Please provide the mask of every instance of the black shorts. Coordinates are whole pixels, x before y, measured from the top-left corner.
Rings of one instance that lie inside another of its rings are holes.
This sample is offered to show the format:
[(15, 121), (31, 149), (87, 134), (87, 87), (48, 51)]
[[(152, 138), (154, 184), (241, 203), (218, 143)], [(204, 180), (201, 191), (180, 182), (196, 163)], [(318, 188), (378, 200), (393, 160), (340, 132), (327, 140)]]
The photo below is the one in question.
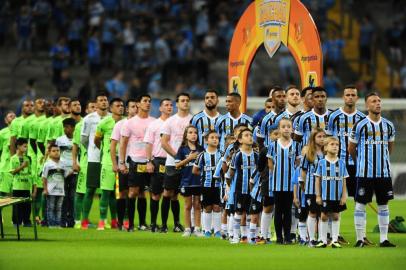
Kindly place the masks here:
[(349, 176), (346, 180), (346, 185), (349, 198), (350, 197), (354, 197), (356, 189), (356, 166), (354, 165), (347, 165), (347, 171), (349, 175)]
[(272, 197), (265, 195), (267, 196), (263, 196), (263, 206), (266, 207), (274, 205), (274, 197)]
[(250, 207), (251, 199), (251, 198), (250, 194), (244, 194), (239, 193), (235, 194), (235, 205), (234, 203), (235, 208), (235, 212), (244, 212), (242, 211), (248, 212)]
[(199, 186), (194, 186), (190, 187), (181, 187), (180, 190), (181, 195), (185, 197), (194, 196), (200, 196), (201, 194), (201, 187)]
[(204, 207), (214, 205), (220, 205), (221, 201), (221, 192), (220, 187), (202, 187), (202, 206)]
[(91, 188), (99, 188), (100, 186), (101, 165), (101, 163), (99, 162), (88, 162), (87, 172), (86, 187)]
[(308, 212), (309, 212), (307, 207), (299, 207), (301, 208), (296, 208), (295, 213), (296, 218), (298, 218), (300, 222), (306, 222), (308, 216)]
[(176, 192), (178, 192), (180, 187), (181, 177), (180, 171), (176, 170), (175, 167), (176, 166), (166, 166), (166, 170), (164, 180), (164, 189), (169, 190), (173, 190)]
[(306, 203), (306, 208), (307, 208), (309, 212), (316, 213), (320, 213), (320, 205), (317, 204), (316, 199), (316, 195), (305, 195)]
[(163, 191), (164, 186), (165, 168), (165, 164), (166, 158), (162, 158), (156, 157), (152, 160), (154, 167), (154, 172), (151, 176), (150, 187), (151, 193), (157, 195), (162, 193)]
[(393, 194), (393, 190), (392, 181), (390, 177), (388, 178), (357, 178), (357, 187), (355, 197), (355, 201), (360, 203), (365, 204), (372, 202), (372, 199), (374, 192), (376, 197), (376, 201), (378, 205), (387, 205), (388, 201), (394, 198)]
[(118, 173), (119, 179), (119, 191), (122, 192), (120, 191), (128, 190), (129, 186), (128, 185), (128, 174), (123, 174), (120, 172)]
[(326, 213), (339, 213), (347, 209), (346, 205), (340, 205), (340, 201), (323, 201), (322, 204), (321, 208), (321, 212)]
[(251, 199), (249, 211), (249, 214), (258, 214), (262, 212), (262, 203), (257, 201), (258, 200), (252, 199)]
[(146, 172), (146, 163), (140, 163), (130, 160), (129, 163), (128, 185), (130, 187), (139, 187), (141, 191), (145, 190), (150, 184), (150, 178), (151, 174)]

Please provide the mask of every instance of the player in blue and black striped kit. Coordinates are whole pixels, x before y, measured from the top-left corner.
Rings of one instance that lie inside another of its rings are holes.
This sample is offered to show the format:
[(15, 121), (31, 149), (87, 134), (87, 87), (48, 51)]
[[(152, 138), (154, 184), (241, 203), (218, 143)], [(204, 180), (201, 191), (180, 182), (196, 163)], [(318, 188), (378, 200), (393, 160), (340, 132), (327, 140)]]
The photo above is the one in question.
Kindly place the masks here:
[(358, 92), (355, 86), (349, 85), (345, 87), (343, 92), (344, 106), (337, 109), (330, 113), (328, 123), (327, 134), (338, 137), (340, 141), (339, 156), (346, 163), (347, 169), (349, 176), (346, 183), (349, 196), (354, 197), (355, 194), (356, 182), (355, 176), (356, 172), (355, 162), (351, 157), (347, 150), (348, 149), (349, 139), (352, 129), (357, 122), (362, 119), (366, 117), (364, 113), (356, 109), (356, 103), (358, 99)]
[(339, 146), (339, 140), (335, 137), (329, 137), (325, 139), (324, 146), (325, 157), (319, 161), (316, 169), (314, 175), (316, 179), (316, 201), (321, 207), (321, 229), (319, 233), (321, 234), (321, 242), (315, 247), (322, 248), (327, 247), (327, 239), (328, 219), (332, 218), (332, 242), (331, 244), (333, 248), (341, 248), (341, 246), (338, 242), (339, 229), (340, 225), (340, 213), (346, 209), (345, 203), (347, 198), (346, 179), (349, 176), (347, 171), (345, 162), (338, 158)]
[(365, 97), (365, 101), (368, 112), (368, 116), (355, 124), (351, 134), (349, 146), (349, 151), (353, 159), (357, 161), (356, 167), (357, 187), (355, 194), (355, 199), (356, 203), (355, 207), (354, 218), (357, 240), (356, 247), (364, 247), (364, 243), (366, 223), (366, 204), (372, 201), (372, 197), (375, 192), (376, 199), (378, 206), (378, 219), (380, 234), (380, 247), (395, 247), (395, 245), (389, 242), (387, 235), (389, 223), (389, 214), (388, 201), (393, 199), (393, 190), (391, 177), (390, 160), (390, 154), (392, 151), (395, 138), (395, 126), (389, 121), (381, 116), (381, 99), (377, 93), (370, 93)]
[(274, 220), (277, 243), (282, 244), (282, 243), (291, 244), (291, 239), (290, 233), (291, 225), (291, 214), (293, 199), (293, 177), (295, 173), (295, 168), (298, 164), (300, 155), (299, 150), (299, 144), (295, 141), (292, 140), (291, 135), (293, 131), (292, 122), (288, 119), (280, 119), (278, 129), (280, 136), (278, 139), (270, 143), (268, 147), (268, 164), (270, 172), (270, 177), (272, 177), (271, 185), (271, 189), (273, 192), (275, 204), (275, 216)]
[(193, 173), (201, 176), (202, 194), (202, 199), (201, 203), (204, 209), (205, 213), (203, 220), (205, 234), (206, 238), (211, 236), (211, 225), (213, 219), (214, 236), (220, 238), (221, 236), (221, 211), (220, 207), (221, 195), (220, 189), (221, 185), (221, 178), (215, 178), (214, 175), (216, 168), (216, 164), (220, 162), (222, 158), (221, 152), (217, 149), (219, 142), (219, 136), (214, 130), (210, 130), (205, 136), (205, 142), (207, 146), (206, 150), (199, 154), (195, 162), (193, 169)]

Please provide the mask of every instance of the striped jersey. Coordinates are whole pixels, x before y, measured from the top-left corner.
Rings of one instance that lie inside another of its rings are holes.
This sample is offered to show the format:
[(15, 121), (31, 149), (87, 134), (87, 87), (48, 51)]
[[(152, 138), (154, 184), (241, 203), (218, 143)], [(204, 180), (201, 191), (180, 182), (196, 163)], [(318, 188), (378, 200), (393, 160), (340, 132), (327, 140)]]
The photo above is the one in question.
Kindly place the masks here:
[[(263, 119), (264, 119), (266, 120), (260, 122), (259, 131), (256, 136), (263, 138), (264, 140), (264, 145), (268, 147), (269, 141), (269, 136), (272, 131), (277, 129), (279, 124), (280, 120), (286, 118), (286, 119), (290, 119), (293, 115), (292, 113), (287, 110), (284, 110), (276, 114), (272, 111), (266, 115)], [(269, 115), (270, 118), (266, 119), (264, 118)]]
[(327, 134), (339, 138), (340, 143), (339, 148), (339, 158), (345, 161), (346, 165), (354, 165), (354, 162), (351, 157), (348, 151), (347, 152), (349, 139), (352, 129), (356, 122), (366, 117), (363, 113), (357, 110), (351, 114), (346, 113), (342, 108), (338, 108), (329, 115)]
[(199, 144), (205, 147), (207, 146), (204, 142), (204, 137), (206, 133), (210, 130), (215, 130), (216, 122), (221, 116), (219, 113), (214, 117), (210, 117), (204, 110), (194, 115), (190, 121), (191, 125), (195, 126), (198, 132), (198, 140)]
[(203, 187), (220, 187), (221, 183), (220, 178), (216, 178), (214, 174), (215, 174), (216, 166), (217, 164), (221, 163), (221, 159), (222, 157), (221, 152), (217, 150), (213, 153), (211, 153), (206, 150), (199, 154), (195, 162), (194, 166), (199, 168), (201, 173), (201, 182)]
[(321, 196), (323, 201), (337, 201), (341, 200), (341, 198), (343, 191), (343, 184), (345, 179), (349, 177), (346, 167), (346, 165), (343, 160), (337, 158), (334, 162), (328, 160), (324, 158), (319, 161), (314, 175), (321, 178)]
[(357, 145), (356, 177), (372, 178), (391, 177), (390, 166), (390, 156), (388, 143), (395, 141), (395, 128), (392, 122), (382, 117), (377, 123), (373, 121), (368, 116), (357, 122), (352, 130), (349, 141)]
[(306, 171), (306, 179), (302, 179), (305, 181), (305, 194), (308, 195), (315, 195), (315, 179), (314, 175), (317, 165), (320, 160), (324, 158), (324, 155), (321, 153), (315, 155), (315, 159), (312, 163), (308, 160), (306, 155), (303, 156), (301, 163), (301, 169), (305, 171)]
[(306, 145), (310, 136), (312, 129), (313, 129), (318, 127), (326, 130), (327, 129), (328, 121), (329, 113), (330, 115), (330, 110), (326, 110), (326, 112), (322, 115), (317, 114), (314, 110), (315, 109), (313, 109), (309, 111), (300, 116), (297, 125), (295, 129), (295, 134), (302, 136), (302, 145)]
[(269, 176), (272, 180), (271, 183), (270, 190), (275, 191), (293, 191), (293, 178), (295, 170), (295, 161), (299, 156), (299, 144), (295, 141), (291, 140), (290, 144), (286, 146), (283, 146), (278, 138), (278, 140), (273, 141), (269, 144), (268, 149), (267, 157), (273, 160), (274, 167), (272, 171)]
[(249, 194), (249, 182), (252, 177), (254, 172), (256, 168), (256, 165), (258, 161), (258, 153), (252, 150), (251, 153), (247, 154), (241, 151), (234, 154), (230, 167), (230, 168), (234, 170), (234, 179), (232, 180), (236, 182), (235, 188), (235, 192), (239, 194)]
[(253, 186), (253, 187), (250, 193), (251, 198), (259, 202), (263, 201), (262, 200), (261, 191), (261, 181), (260, 172), (256, 169), (253, 173), (252, 177), (251, 177), (250, 181)]
[(235, 126), (239, 124), (245, 124), (249, 127), (251, 127), (252, 119), (252, 118), (245, 114), (241, 113), (241, 114), (238, 118), (234, 118), (228, 113), (226, 114), (221, 116), (217, 119), (215, 127), (216, 132), (219, 134), (220, 138), (220, 150), (224, 152), (225, 144), (225, 140), (227, 135), (232, 134)]

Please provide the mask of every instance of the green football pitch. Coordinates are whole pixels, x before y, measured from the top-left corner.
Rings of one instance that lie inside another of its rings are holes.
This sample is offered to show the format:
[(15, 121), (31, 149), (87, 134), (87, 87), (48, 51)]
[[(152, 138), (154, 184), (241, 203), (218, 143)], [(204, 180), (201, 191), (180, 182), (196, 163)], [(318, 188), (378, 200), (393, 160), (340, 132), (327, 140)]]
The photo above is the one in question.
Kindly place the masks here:
[[(355, 238), (353, 222), (353, 203), (349, 202), (347, 211), (342, 214), (341, 234), (352, 243), (340, 249), (316, 249), (295, 245), (286, 246), (273, 244), (258, 246), (253, 246), (245, 244), (232, 245), (227, 241), (211, 238), (182, 238), (181, 234), (169, 232), (165, 234), (146, 232), (138, 232), (130, 233), (111, 230), (99, 231), (93, 228), (86, 231), (71, 229), (55, 229), (39, 228), (39, 241), (32, 241), (33, 233), (32, 228), (22, 228), (22, 241), (16, 241), (15, 231), (10, 222), (10, 208), (4, 209), (4, 215), (6, 238), (0, 241), (0, 269), (119, 269), (263, 269), (294, 269), (375, 269), (400, 269), (406, 265), (406, 234), (390, 234), (390, 240), (399, 246), (395, 248), (385, 249), (377, 247), (369, 247), (361, 249), (352, 248)], [(377, 223), (377, 215), (368, 208), (368, 218), (367, 225), (368, 237), (375, 242), (379, 242), (379, 234), (371, 232), (373, 228)], [(397, 200), (390, 203), (391, 218), (400, 215), (406, 217), (406, 200)], [(93, 205), (91, 220), (97, 222), (97, 202)]]

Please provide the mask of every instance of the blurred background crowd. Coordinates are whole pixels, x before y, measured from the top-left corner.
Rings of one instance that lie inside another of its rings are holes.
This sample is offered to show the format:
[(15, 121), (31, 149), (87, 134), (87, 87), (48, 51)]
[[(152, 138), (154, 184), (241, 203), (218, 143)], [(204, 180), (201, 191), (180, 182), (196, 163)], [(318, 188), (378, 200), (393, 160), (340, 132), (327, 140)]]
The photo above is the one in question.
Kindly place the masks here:
[[(211, 87), (223, 93), (227, 90), (227, 65), (228, 51), (234, 28), (240, 16), (251, 1), (241, 0), (217, 1), (193, 0), (53, 0), (0, 0), (0, 84), (0, 90), (5, 98), (0, 101), (1, 111), (17, 108), (25, 97), (66, 95), (79, 96), (84, 103), (91, 98), (97, 90), (107, 89), (112, 96), (126, 98), (147, 92), (155, 97), (187, 91), (195, 98), (201, 98), (206, 88)], [(317, 25), (321, 37), (324, 59), (324, 85), (331, 97), (337, 96), (342, 86), (348, 83), (355, 83), (362, 94), (370, 90), (380, 91), (384, 97), (406, 97), (406, 55), (405, 45), (406, 37), (405, 18), (406, 2), (400, 0), (376, 1), (304, 0)], [(251, 69), (248, 94), (256, 96), (267, 96), (271, 85), (300, 84), (297, 67), (287, 48), (282, 46), (271, 61), (263, 48), (258, 52)]]

